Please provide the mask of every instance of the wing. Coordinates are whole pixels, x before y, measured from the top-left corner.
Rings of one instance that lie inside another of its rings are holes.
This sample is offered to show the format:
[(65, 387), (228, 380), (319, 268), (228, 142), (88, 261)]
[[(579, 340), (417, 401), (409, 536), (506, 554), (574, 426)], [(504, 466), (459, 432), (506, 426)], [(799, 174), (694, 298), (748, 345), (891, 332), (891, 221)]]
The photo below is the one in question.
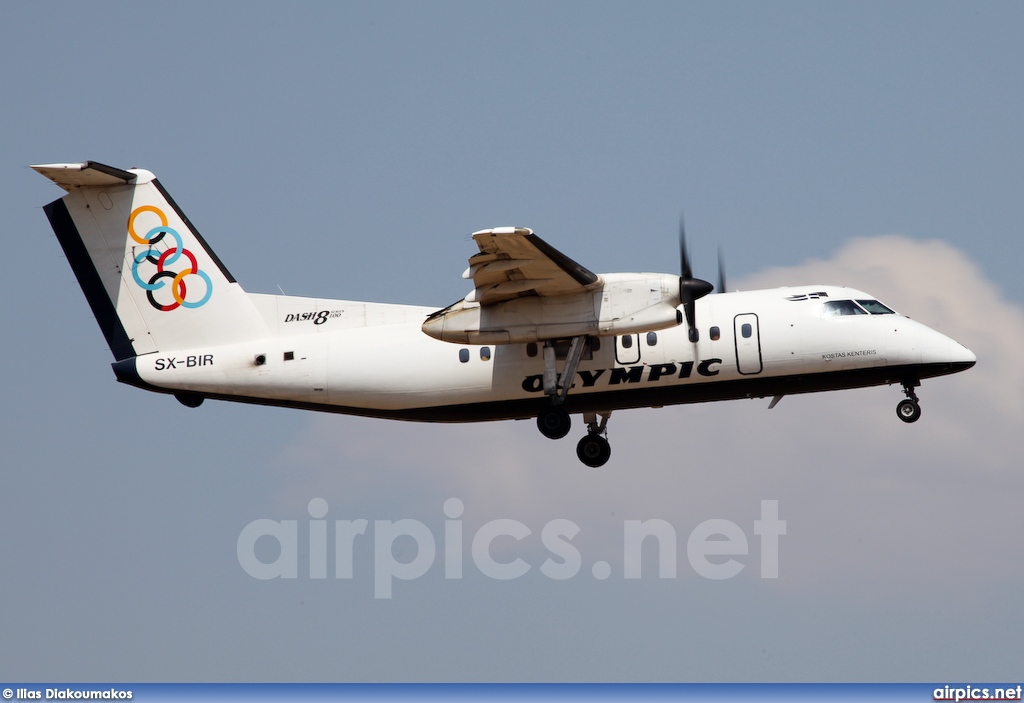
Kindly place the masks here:
[(679, 277), (673, 274), (610, 273), (600, 277), (555, 249), (525, 228), (504, 227), (479, 231), (472, 234), (481, 252), (469, 258), (469, 267), (462, 276), (475, 282), (473, 291), (463, 299), (427, 316), (422, 325), (423, 332), (436, 339), (452, 343), (505, 345), (564, 339), (583, 336), (611, 336), (664, 329), (680, 324)]
[(599, 287), (602, 282), (598, 276), (552, 247), (527, 228), (502, 227), (474, 232), (473, 237), (481, 251), (469, 258), (469, 267), (462, 276), (474, 280), (474, 289), (464, 301), (487, 306), (526, 296), (550, 297), (580, 293)]

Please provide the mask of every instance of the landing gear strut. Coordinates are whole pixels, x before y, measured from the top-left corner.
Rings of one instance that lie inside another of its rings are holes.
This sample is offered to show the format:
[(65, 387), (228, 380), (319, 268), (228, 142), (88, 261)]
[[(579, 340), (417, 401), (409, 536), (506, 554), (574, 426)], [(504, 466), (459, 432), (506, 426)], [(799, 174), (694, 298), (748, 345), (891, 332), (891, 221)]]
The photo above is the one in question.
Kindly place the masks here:
[(904, 392), (907, 397), (897, 405), (897, 415), (903, 422), (910, 423), (916, 422), (921, 417), (921, 409), (919, 404), (919, 400), (913, 388), (920, 386), (920, 382), (916, 380), (904, 380), (902, 383)]
[[(550, 404), (541, 409), (537, 417), (538, 430), (549, 439), (561, 439), (567, 435), (571, 427), (571, 417), (563, 404), (571, 387), (587, 341), (585, 336), (578, 336), (571, 339), (562, 373), (558, 374), (556, 364), (556, 354), (553, 341), (545, 341), (543, 349), (544, 370), (543, 379), (543, 390), (550, 400)], [(587, 413), (583, 416), (589, 430), (577, 445), (577, 455), (584, 464), (591, 467), (600, 467), (608, 461), (611, 451), (606, 435), (606, 429), (610, 412), (601, 413), (599, 423), (597, 413)]]
[(559, 376), (556, 366), (556, 355), (553, 341), (545, 341), (543, 349), (544, 368), (543, 381), (544, 392), (550, 399), (552, 403), (539, 412), (537, 419), (538, 430), (546, 437), (553, 439), (561, 439), (567, 435), (571, 426), (571, 419), (563, 404), (570, 388), (579, 362), (583, 354), (586, 338), (581, 335), (572, 339), (567, 355), (563, 373)]

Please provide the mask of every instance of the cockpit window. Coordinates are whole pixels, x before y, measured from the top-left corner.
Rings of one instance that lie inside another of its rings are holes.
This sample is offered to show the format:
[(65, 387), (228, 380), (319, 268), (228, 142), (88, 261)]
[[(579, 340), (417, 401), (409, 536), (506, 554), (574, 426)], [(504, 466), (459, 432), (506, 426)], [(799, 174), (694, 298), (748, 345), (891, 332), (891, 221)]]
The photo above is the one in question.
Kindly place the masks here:
[(835, 301), (829, 301), (823, 304), (822, 313), (824, 317), (842, 316), (849, 315), (864, 315), (868, 313), (851, 300), (837, 300)]
[(858, 300), (857, 303), (871, 314), (895, 314), (893, 310), (876, 300)]

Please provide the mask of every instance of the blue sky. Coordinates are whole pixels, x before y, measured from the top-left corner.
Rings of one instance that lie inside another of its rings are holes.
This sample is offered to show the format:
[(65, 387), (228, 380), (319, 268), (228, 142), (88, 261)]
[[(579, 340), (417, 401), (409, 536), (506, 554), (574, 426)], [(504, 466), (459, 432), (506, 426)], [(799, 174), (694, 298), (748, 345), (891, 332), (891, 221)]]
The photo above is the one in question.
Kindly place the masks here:
[[(1022, 256), (1022, 6), (1017, 3), (694, 3), (46, 4), (0, 5), (0, 118), (8, 267), (2, 282), (5, 361), (0, 560), (6, 570), (0, 616), (0, 678), (90, 680), (941, 680), (999, 678), (1020, 672), (1023, 482), (1019, 473), (1024, 299), (1018, 272)], [(196, 409), (116, 384), (107, 366), (112, 360), (40, 208), (61, 193), (27, 165), (88, 159), (154, 171), (247, 291), (442, 305), (463, 296), (471, 231), (494, 226), (525, 225), (593, 271), (676, 270), (675, 225), (684, 209), (695, 268), (713, 281), (716, 245), (724, 246), (732, 286), (825, 282), (859, 287), (975, 349), (980, 363), (967, 374), (924, 384), (922, 422), (905, 427), (893, 417), (894, 388), (788, 398), (768, 414), (761, 400), (619, 413), (612, 422), (615, 457), (597, 473), (577, 465), (570, 442), (549, 443), (528, 423), (455, 426), (416, 425), (215, 403)], [(326, 499), (329, 519), (419, 520), (441, 535), (445, 499), (462, 499), (468, 532), (497, 517), (519, 519), (536, 534), (510, 550), (535, 566), (521, 579), (500, 583), (473, 573), (447, 582), (438, 563), (422, 579), (398, 583), (391, 601), (374, 600), (372, 554), (357, 551), (352, 581), (258, 581), (247, 576), (234, 557), (237, 536), (252, 519), (307, 520), (310, 499)], [(700, 579), (681, 558), (678, 579), (621, 578), (623, 520), (664, 518), (684, 537), (704, 519), (727, 519), (751, 532), (761, 501), (770, 498), (788, 523), (777, 581), (759, 580), (753, 550), (742, 575), (723, 583)], [(540, 529), (554, 518), (576, 521), (585, 568), (564, 583), (540, 576)], [(611, 562), (614, 576), (600, 582), (589, 574), (595, 560)]]

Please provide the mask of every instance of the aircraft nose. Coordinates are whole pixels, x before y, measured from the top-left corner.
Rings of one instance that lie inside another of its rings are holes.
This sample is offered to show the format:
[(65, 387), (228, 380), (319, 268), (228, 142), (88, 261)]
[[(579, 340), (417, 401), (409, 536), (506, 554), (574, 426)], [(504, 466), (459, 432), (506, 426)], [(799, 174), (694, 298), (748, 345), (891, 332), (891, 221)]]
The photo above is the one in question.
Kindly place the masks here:
[(977, 357), (971, 350), (954, 340), (950, 339), (950, 362), (956, 372), (969, 369), (975, 365), (977, 361)]
[(935, 330), (921, 326), (919, 341), (921, 353), (921, 362), (933, 367), (937, 370), (941, 369), (940, 374), (955, 373), (969, 369), (977, 363), (977, 356), (968, 348), (949, 337)]

